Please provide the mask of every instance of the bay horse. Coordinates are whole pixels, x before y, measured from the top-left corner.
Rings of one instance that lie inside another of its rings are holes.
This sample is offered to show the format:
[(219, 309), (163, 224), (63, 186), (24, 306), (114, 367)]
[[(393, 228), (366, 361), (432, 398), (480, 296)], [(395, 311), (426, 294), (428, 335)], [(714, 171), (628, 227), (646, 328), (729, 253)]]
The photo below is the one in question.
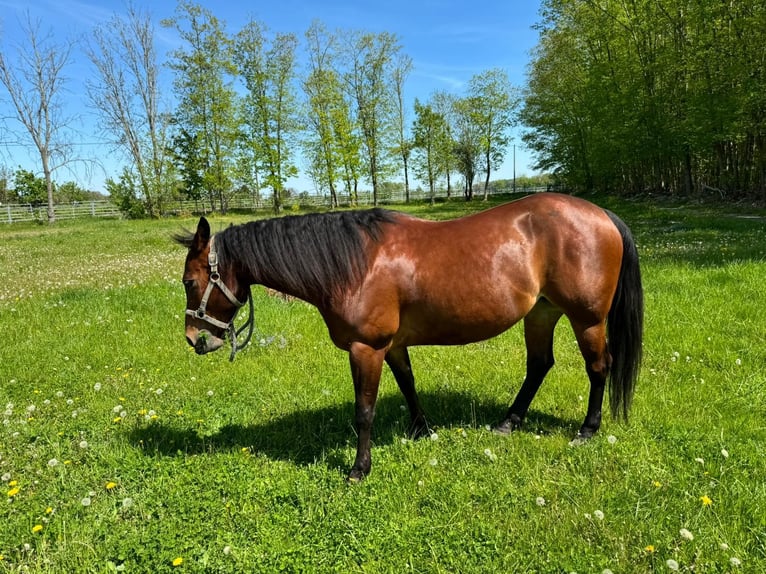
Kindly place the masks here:
[(504, 434), (520, 427), (544, 378), (554, 364), (553, 343), (554, 327), (563, 314), (571, 322), (591, 387), (586, 416), (575, 439), (590, 439), (601, 425), (603, 395), (608, 380), (612, 416), (627, 418), (641, 361), (643, 326), (643, 294), (637, 249), (628, 226), (614, 214), (578, 197), (542, 192), (452, 221), (432, 221), (378, 208), (374, 209), (279, 217), (232, 226), (212, 236), (208, 220), (200, 218), (196, 232), (174, 238), (188, 249), (183, 277), (186, 294), (185, 334), (188, 342), (199, 355), (221, 348), (227, 335), (237, 345), (233, 320), (256, 283), (305, 300), (319, 309), (334, 344), (348, 353), (355, 392), (355, 421), (358, 434), (356, 456), (348, 478), (358, 482), (371, 469), (370, 438), (383, 362), (387, 363), (410, 409), (410, 436), (417, 438), (430, 432), (417, 395), (408, 349), (412, 345), (460, 345), (492, 338), (523, 319), (526, 352), (526, 376), (513, 403), (495, 430)]

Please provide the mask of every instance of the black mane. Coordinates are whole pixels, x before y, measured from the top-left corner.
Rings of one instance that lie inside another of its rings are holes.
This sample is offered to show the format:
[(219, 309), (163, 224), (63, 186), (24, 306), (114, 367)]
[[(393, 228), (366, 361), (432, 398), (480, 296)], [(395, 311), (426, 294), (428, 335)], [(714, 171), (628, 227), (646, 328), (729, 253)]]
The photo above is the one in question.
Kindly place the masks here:
[(230, 227), (216, 235), (216, 246), (222, 266), (232, 265), (245, 269), (262, 283), (293, 295), (326, 301), (342, 288), (361, 279), (367, 270), (368, 260), (365, 248), (367, 240), (378, 241), (382, 233), (382, 225), (396, 221), (395, 213), (382, 209), (375, 209), (280, 217), (252, 222)]

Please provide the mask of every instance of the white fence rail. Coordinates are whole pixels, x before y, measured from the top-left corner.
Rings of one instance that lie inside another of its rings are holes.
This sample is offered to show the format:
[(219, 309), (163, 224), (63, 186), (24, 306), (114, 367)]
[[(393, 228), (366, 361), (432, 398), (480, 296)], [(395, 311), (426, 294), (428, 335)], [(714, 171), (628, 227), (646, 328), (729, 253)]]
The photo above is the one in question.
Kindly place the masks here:
[[(98, 201), (91, 201), (75, 202), (71, 204), (58, 204), (54, 206), (55, 217), (59, 220), (92, 217), (106, 217), (119, 218), (121, 214), (117, 206), (108, 201), (102, 200)], [(0, 208), (0, 222), (9, 224), (22, 222), (47, 221), (47, 205), (15, 204), (2, 204)]]

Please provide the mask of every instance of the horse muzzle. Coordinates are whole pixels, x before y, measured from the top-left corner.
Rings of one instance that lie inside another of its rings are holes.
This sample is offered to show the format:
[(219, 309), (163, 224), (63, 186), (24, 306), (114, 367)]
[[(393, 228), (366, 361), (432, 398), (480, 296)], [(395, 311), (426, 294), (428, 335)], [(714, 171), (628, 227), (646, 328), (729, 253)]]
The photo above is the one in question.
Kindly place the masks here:
[(217, 350), (224, 345), (224, 339), (213, 335), (213, 334), (206, 330), (200, 330), (193, 336), (187, 335), (187, 341), (194, 349), (197, 355), (203, 355)]

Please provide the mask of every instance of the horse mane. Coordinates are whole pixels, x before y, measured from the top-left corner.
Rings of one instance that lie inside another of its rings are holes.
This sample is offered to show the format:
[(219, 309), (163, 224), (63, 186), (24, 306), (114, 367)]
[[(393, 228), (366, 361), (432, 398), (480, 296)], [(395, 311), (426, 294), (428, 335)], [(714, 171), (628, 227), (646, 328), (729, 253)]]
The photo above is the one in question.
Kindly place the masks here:
[(367, 271), (368, 257), (365, 247), (368, 241), (378, 242), (382, 236), (382, 224), (396, 222), (396, 213), (376, 208), (375, 209), (287, 216), (255, 221), (230, 227), (216, 234), (216, 246), (221, 266), (235, 265), (247, 271), (261, 283), (292, 295), (326, 301), (343, 288), (361, 280)]

